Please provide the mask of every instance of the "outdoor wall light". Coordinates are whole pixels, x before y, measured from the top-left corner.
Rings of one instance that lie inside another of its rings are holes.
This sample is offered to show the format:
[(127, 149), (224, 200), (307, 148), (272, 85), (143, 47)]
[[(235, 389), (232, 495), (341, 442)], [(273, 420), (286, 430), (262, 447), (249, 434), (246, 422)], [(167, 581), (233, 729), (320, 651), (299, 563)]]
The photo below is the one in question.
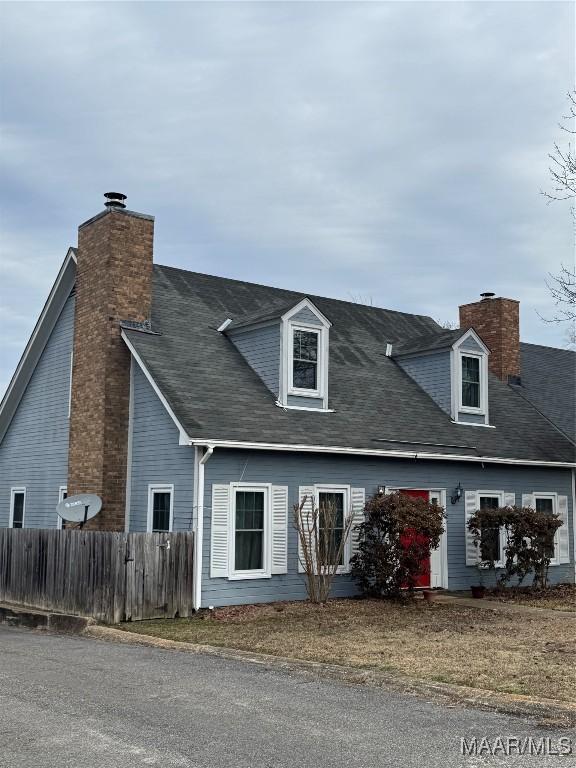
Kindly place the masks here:
[(379, 485), (377, 491), (378, 489), (378, 495), (381, 496), (385, 494), (385, 486)]
[(455, 504), (461, 499), (463, 491), (463, 490), (461, 485), (459, 481), (458, 484), (454, 490), (452, 495), (450, 499), (452, 504), (454, 505)]

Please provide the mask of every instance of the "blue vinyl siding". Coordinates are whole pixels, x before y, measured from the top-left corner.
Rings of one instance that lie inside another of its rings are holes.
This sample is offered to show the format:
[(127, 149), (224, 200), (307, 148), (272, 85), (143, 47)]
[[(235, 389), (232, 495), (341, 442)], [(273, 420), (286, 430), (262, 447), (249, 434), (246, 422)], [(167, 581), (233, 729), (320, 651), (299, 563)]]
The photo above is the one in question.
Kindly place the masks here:
[(484, 425), (486, 421), (484, 414), (477, 414), (459, 411), (458, 414), (458, 421), (462, 423), (475, 424), (479, 424)]
[[(297, 569), (297, 538), (291, 520), (293, 506), (298, 500), (299, 486), (325, 483), (342, 484), (365, 488), (367, 497), (375, 493), (379, 484), (393, 487), (447, 489), (447, 537), (449, 589), (465, 589), (478, 581), (476, 568), (465, 566), (465, 534), (464, 497), (454, 506), (449, 500), (452, 491), (459, 481), (466, 490), (499, 490), (516, 493), (516, 500), (520, 505), (522, 493), (534, 491), (555, 491), (569, 497), (570, 551), (573, 559), (571, 475), (569, 470), (553, 470), (507, 466), (474, 465), (466, 463), (330, 456), (314, 454), (300, 455), (291, 453), (234, 451), (217, 448), (206, 466), (202, 606), (298, 599), (306, 598), (304, 579)], [(210, 578), (210, 535), (212, 484), (236, 482), (241, 479), (245, 482), (268, 483), (289, 486), (288, 573), (265, 579), (238, 581)], [(574, 581), (574, 565), (551, 566), (550, 577), (553, 582)], [(335, 578), (334, 596), (355, 595), (356, 589), (349, 576), (339, 576)]]
[(148, 484), (174, 484), (174, 516), (173, 529), (183, 531), (192, 530), (194, 450), (191, 446), (179, 446), (179, 431), (138, 365), (134, 362), (132, 367), (133, 381), (132, 452), (129, 531), (147, 531)]
[(320, 327), (322, 327), (322, 322), (316, 315), (312, 310), (307, 307), (303, 307), (301, 310), (290, 318), (290, 322), (298, 324), (310, 325)]
[(460, 350), (478, 353), (483, 353), (484, 351), (478, 342), (472, 337), (468, 337), (463, 343), (459, 345)]
[(431, 397), (442, 410), (451, 416), (451, 384), (450, 351), (443, 351), (438, 353), (430, 353), (411, 358), (399, 359), (398, 363), (415, 382)]
[(280, 323), (274, 324), (254, 329), (233, 331), (228, 334), (229, 338), (272, 393), (278, 398), (279, 390), (280, 346)]
[(55, 509), (58, 502), (59, 487), (67, 484), (69, 421), (68, 413), (69, 405), (71, 355), (73, 347), (74, 295), (67, 300), (41, 356), (0, 447), (0, 526), (7, 527), (9, 520), (10, 488), (14, 486), (26, 486), (25, 527), (56, 528), (58, 519)]
[(296, 407), (322, 409), (324, 406), (324, 402), (323, 398), (312, 397), (308, 397), (300, 395), (288, 395), (287, 400), (287, 405)]

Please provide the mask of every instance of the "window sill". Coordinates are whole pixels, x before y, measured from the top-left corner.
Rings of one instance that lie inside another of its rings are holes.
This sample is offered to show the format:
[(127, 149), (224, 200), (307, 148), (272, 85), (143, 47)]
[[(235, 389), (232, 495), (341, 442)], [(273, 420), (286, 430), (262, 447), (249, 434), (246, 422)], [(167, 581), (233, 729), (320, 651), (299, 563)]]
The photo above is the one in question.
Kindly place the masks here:
[(318, 408), (303, 406), (296, 406), (292, 405), (284, 404), (276, 400), (275, 404), (276, 406), (285, 410), (292, 410), (305, 411), (319, 413), (331, 413), (335, 412), (334, 409), (322, 408)]
[(229, 575), (228, 580), (233, 581), (260, 579), (271, 579), (271, 573), (263, 571), (252, 572), (248, 571), (246, 572), (237, 572)]
[(323, 396), (319, 390), (311, 390), (292, 388), (288, 388), (288, 396), (305, 397), (313, 399), (323, 399)]
[(455, 424), (459, 425), (475, 427), (490, 428), (496, 428), (495, 425), (478, 423), (472, 422), (453, 420), (452, 419), (452, 423)]

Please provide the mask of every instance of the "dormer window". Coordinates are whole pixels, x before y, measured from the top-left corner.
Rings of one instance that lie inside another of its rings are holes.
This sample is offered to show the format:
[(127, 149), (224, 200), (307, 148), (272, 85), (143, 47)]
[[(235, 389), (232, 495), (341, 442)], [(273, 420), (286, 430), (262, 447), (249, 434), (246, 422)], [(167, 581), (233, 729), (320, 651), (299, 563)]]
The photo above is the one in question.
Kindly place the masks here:
[(280, 383), (278, 401), (279, 407), (328, 411), (328, 380), (329, 330), (332, 324), (309, 299), (305, 298), (281, 316), (281, 326)]
[(470, 329), (461, 336), (454, 344), (451, 351), (452, 385), (452, 417), (457, 423), (488, 426), (488, 359), (489, 351), (474, 330)]
[(471, 356), (462, 354), (460, 357), (461, 361), (461, 400), (462, 408), (479, 409), (481, 404), (480, 389), (481, 385), (480, 380), (480, 357), (476, 356)]
[(319, 378), (318, 371), (320, 336), (320, 331), (301, 328), (292, 325), (292, 378), (290, 392), (297, 394), (301, 392), (309, 396), (319, 394), (318, 387)]

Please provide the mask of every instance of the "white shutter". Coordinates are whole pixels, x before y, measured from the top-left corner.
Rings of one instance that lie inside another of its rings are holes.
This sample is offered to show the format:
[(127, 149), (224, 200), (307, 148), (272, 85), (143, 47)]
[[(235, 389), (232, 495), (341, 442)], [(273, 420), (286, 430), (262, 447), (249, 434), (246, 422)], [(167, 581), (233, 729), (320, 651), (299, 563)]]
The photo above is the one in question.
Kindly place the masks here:
[[(303, 511), (305, 530), (307, 529), (308, 525), (312, 528), (312, 518), (314, 507), (314, 486), (300, 486), (299, 491), (299, 504), (301, 504), (306, 496), (306, 502)], [(298, 571), (301, 573), (305, 572), (303, 555), (301, 541), (299, 535), (298, 540)], [(315, 542), (311, 542), (313, 548)]]
[(480, 555), (479, 548), (475, 542), (473, 534), (468, 530), (468, 522), (477, 510), (477, 500), (475, 491), (465, 491), (465, 543), (466, 565), (471, 566), (477, 565), (480, 561)]
[(505, 492), (504, 497), (504, 506), (506, 507), (510, 507), (515, 506), (516, 502), (516, 496), (514, 492)]
[(526, 494), (522, 494), (522, 507), (525, 507), (533, 509), (535, 508), (534, 494), (530, 493)]
[(210, 578), (223, 577), (229, 577), (229, 533), (230, 511), (230, 486), (222, 484), (213, 484), (212, 489), (211, 541), (210, 562)]
[(356, 526), (364, 522), (365, 517), (364, 513), (365, 501), (365, 488), (351, 488), (351, 512), (353, 520), (352, 529), (350, 533), (351, 539), (351, 547), (350, 545), (351, 556), (355, 555), (358, 551), (358, 547), (360, 540), (359, 531), (355, 529)]
[(569, 536), (568, 513), (568, 497), (559, 495), (557, 498), (558, 500), (558, 514), (563, 523), (561, 527), (557, 529), (558, 543), (558, 562), (561, 564), (570, 563), (569, 552)]
[(271, 574), (283, 574), (287, 573), (287, 546), (288, 524), (288, 486), (272, 486), (271, 497), (272, 544), (271, 569)]

